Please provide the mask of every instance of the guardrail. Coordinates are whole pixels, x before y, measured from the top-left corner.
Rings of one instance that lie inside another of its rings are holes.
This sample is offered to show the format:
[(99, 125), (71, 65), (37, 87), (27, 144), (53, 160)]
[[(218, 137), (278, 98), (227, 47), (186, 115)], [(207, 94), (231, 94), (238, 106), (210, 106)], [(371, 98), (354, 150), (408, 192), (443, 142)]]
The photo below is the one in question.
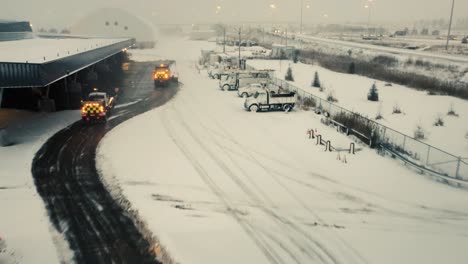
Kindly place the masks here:
[[(406, 161), (410, 161), (429, 173), (436, 173), (437, 175), (463, 181), (468, 181), (468, 158), (464, 158), (457, 156), (404, 134), (370, 119), (310, 93), (301, 88), (295, 86), (284, 80), (277, 78), (272, 78), (273, 84), (286, 90), (295, 91), (302, 102), (306, 98), (313, 100), (318, 113), (323, 114), (333, 120), (339, 122), (338, 118), (344, 116), (351, 118), (357, 123), (363, 125), (356, 127), (348, 127), (350, 134), (354, 135), (362, 141), (372, 147), (383, 148), (398, 153), (397, 158), (404, 157)], [(249, 69), (255, 69), (254, 67), (248, 66)]]

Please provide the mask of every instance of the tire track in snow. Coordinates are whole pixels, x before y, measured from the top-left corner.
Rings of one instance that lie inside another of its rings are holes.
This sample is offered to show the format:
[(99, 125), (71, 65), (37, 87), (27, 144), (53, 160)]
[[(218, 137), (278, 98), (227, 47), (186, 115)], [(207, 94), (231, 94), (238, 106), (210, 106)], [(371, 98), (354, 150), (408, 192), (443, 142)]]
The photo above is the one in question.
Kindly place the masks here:
[(210, 176), (203, 167), (180, 139), (176, 137), (177, 133), (175, 129), (170, 125), (165, 115), (167, 113), (163, 113), (161, 118), (162, 122), (168, 133), (171, 139), (192, 165), (202, 179), (209, 187), (218, 198), (222, 201), (228, 212), (236, 221), (259, 248), (263, 253), (270, 263), (277, 264), (284, 263), (280, 257), (268, 247), (266, 243), (255, 231), (255, 230), (250, 223), (238, 215), (238, 211), (228, 197)]
[[(198, 144), (224, 172), (232, 181), (236, 183), (239, 188), (252, 200), (254, 201), (257, 206), (279, 226), (283, 231), (284, 236), (288, 238), (292, 244), (293, 244), (299, 249), (302, 254), (306, 255), (309, 260), (312, 259), (316, 260), (319, 259), (323, 263), (332, 263), (336, 264), (340, 263), (332, 254), (316, 241), (307, 236), (304, 231), (299, 229), (289, 220), (285, 220), (281, 217), (273, 210), (267, 207), (265, 204), (235, 173), (208, 148), (203, 143), (196, 135), (192, 129), (184, 120), (183, 116), (179, 113), (177, 109), (174, 110), (178, 117), (174, 119), (180, 122), (184, 130), (188, 131), (190, 135)], [(305, 240), (298, 241), (297, 237), (301, 237), (301, 236), (305, 237)], [(291, 232), (295, 232), (297, 236), (290, 236)], [(294, 254), (289, 250), (286, 252), (290, 255)], [(261, 189), (257, 185), (257, 189)], [(212, 138), (215, 143), (216, 141)]]
[[(340, 263), (340, 261), (322, 244), (316, 239), (311, 237), (306, 231), (290, 220), (286, 220), (273, 211), (269, 208), (262, 206), (264, 212), (268, 214), (278, 222), (294, 231), (308, 241), (311, 248), (323, 262), (332, 261), (329, 263)], [(217, 122), (215, 118), (211, 118), (210, 121), (223, 131), (224, 137), (221, 134), (220, 136), (232, 142), (242, 150), (249, 159), (253, 160), (255, 164), (263, 169), (264, 171), (273, 176), (274, 180), (305, 209), (320, 221), (325, 223), (313, 210), (291, 191), (271, 172), (269, 168), (265, 167), (261, 162), (257, 160), (253, 154), (247, 151), (236, 141), (232, 135), (228, 132)], [(260, 199), (225, 165), (218, 159), (216, 155), (212, 154), (210, 155), (213, 159), (234, 182), (252, 199), (258, 203), (261, 203)], [(334, 234), (345, 249), (349, 250), (348, 254), (354, 255), (358, 262), (362, 263), (366, 263), (365, 259), (353, 248), (349, 245), (340, 237), (336, 233)], [(258, 192), (270, 203), (270, 207), (274, 205), (270, 198), (251, 180), (241, 166), (230, 157), (230, 161), (240, 170), (242, 171), (251, 184), (255, 186)], [(212, 137), (211, 141), (215, 143), (220, 149), (225, 151), (225, 147), (223, 146)], [(296, 245), (304, 252), (302, 245), (290, 237), (288, 238), (293, 240), (292, 243)], [(183, 101), (184, 107), (194, 103), (193, 101), (189, 102), (182, 98), (178, 99)], [(185, 122), (184, 129), (191, 131), (190, 135), (194, 135), (193, 130)], [(198, 141), (199, 145), (204, 148), (206, 152), (210, 152), (199, 139)], [(179, 116), (178, 120), (184, 120), (182, 115), (176, 108), (175, 110)], [(204, 122), (200, 122), (200, 118), (198, 118), (199, 122), (206, 130), (211, 130), (202, 124)], [(192, 94), (191, 98), (196, 101), (196, 95)], [(201, 105), (201, 103), (197, 101), (197, 105)], [(197, 112), (192, 110), (191, 113), (195, 113)], [(230, 156), (227, 152), (225, 156)], [(290, 235), (286, 231), (285, 234)]]
[(95, 163), (96, 148), (102, 137), (110, 130), (126, 120), (160, 105), (169, 100), (177, 91), (176, 87), (155, 91), (150, 81), (145, 82), (147, 76), (151, 76), (152, 63), (140, 63), (135, 72), (131, 73), (129, 80), (138, 86), (128, 90), (128, 94), (123, 97), (130, 98), (145, 94), (149, 99), (135, 104), (120, 108), (115, 111), (116, 117), (104, 125), (90, 125), (78, 122), (58, 132), (47, 141), (36, 154), (32, 166), (32, 172), (37, 190), (46, 205), (51, 221), (56, 229), (64, 235), (74, 253), (74, 261), (78, 263), (159, 263), (155, 258), (155, 254), (152, 250), (151, 239), (152, 235), (144, 234), (147, 230), (138, 225), (138, 221), (134, 221), (125, 208), (114, 199), (103, 184), (96, 170)]

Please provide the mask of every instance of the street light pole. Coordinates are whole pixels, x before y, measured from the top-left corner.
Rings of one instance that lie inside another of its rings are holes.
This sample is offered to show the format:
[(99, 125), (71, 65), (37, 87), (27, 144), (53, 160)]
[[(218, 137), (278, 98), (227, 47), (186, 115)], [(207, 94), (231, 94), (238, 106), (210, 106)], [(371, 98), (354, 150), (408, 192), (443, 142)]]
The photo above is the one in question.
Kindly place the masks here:
[(288, 40), (288, 29), (286, 24), (285, 35), (285, 45), (287, 48)]
[(301, 11), (300, 18), (300, 33), (302, 36), (303, 26), (303, 0), (301, 0), (301, 4), (300, 13)]
[(369, 4), (368, 17), (368, 27), (367, 25), (368, 29), (368, 36), (370, 36), (370, 25), (371, 11), (371, 7)]
[(371, 8), (370, 1), (368, 1), (368, 2), (365, 6), (365, 8), (369, 9), (368, 10), (368, 14), (367, 29), (368, 36), (370, 36), (370, 24), (371, 12)]
[(448, 33), (447, 35), (446, 50), (448, 50), (449, 41), (451, 32), (451, 28), (453, 15), (454, 7), (455, 0), (452, 0), (452, 5), (450, 18), (449, 25)]

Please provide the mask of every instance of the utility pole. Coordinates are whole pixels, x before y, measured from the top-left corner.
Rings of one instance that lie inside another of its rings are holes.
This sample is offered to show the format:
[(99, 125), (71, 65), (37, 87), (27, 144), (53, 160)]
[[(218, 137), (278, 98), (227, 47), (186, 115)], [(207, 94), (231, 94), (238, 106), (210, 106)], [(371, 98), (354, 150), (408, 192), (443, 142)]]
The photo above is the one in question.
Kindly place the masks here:
[(368, 15), (367, 30), (368, 36), (370, 36), (370, 27), (371, 11), (371, 6), (369, 2), (368, 7)]
[(262, 34), (263, 38), (262, 36), (263, 39), (262, 43), (265, 44), (265, 29), (262, 25)]
[(450, 40), (451, 28), (453, 15), (454, 7), (455, 0), (452, 0), (452, 5), (450, 18), (449, 25), (448, 33), (447, 35), (446, 50), (448, 50), (449, 40)]
[(225, 53), (226, 39), (226, 25), (223, 25), (223, 53)]
[(285, 45), (287, 48), (288, 42), (287, 44), (288, 38), (288, 30), (286, 26), (285, 35)]
[(238, 31), (239, 37), (238, 52), (239, 56), (238, 54), (239, 66), (239, 70), (241, 67), (241, 26), (239, 26), (239, 33)]

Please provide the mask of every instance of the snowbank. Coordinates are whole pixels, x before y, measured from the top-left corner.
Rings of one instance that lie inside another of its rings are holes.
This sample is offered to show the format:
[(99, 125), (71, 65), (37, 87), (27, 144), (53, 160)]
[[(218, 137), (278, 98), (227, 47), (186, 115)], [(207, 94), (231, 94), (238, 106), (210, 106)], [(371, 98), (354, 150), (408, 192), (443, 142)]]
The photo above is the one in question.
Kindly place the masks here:
[(31, 164), (35, 154), (48, 138), (58, 131), (76, 121), (80, 114), (75, 111), (65, 111), (47, 114), (41, 113), (34, 113), (12, 110), (2, 109), (0, 113), (8, 112), (10, 116), (14, 114), (18, 117), (13, 121), (9, 122), (8, 131), (8, 137), (18, 144), (7, 147), (0, 147), (0, 236), (6, 240), (8, 247), (7, 253), (0, 253), (0, 262), (25, 263), (57, 263), (71, 260), (72, 256), (67, 244), (62, 236), (56, 232), (50, 224), (48, 216), (42, 200), (38, 195), (31, 174)]

